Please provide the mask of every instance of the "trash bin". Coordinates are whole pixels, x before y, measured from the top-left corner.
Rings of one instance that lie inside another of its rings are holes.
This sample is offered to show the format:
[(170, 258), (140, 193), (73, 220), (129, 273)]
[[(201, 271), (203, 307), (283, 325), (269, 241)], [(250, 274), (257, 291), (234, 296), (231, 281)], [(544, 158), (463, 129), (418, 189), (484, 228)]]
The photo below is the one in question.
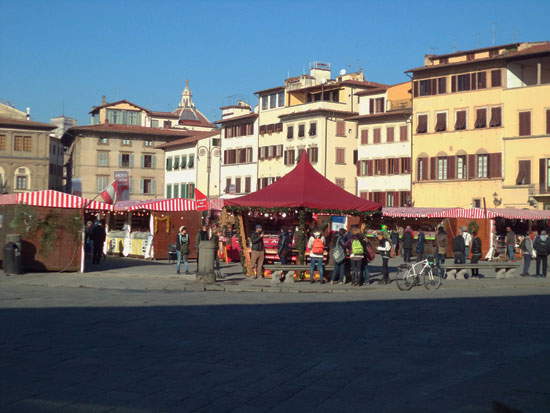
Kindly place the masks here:
[(3, 251), (4, 255), (3, 264), (5, 275), (22, 274), (21, 255), (21, 251), (17, 244), (13, 242), (8, 242), (5, 246)]
[(214, 253), (216, 246), (213, 240), (202, 240), (199, 244), (199, 256), (197, 274), (197, 278), (201, 280), (206, 283), (216, 283), (216, 275), (214, 271), (215, 257)]

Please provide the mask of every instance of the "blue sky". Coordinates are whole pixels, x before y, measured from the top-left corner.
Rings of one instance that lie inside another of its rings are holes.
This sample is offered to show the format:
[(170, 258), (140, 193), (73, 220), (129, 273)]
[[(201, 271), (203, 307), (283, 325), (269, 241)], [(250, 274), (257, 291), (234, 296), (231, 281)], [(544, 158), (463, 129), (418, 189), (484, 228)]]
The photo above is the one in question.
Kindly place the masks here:
[(219, 119), (219, 107), (240, 96), (255, 104), (254, 91), (280, 85), (285, 77), (301, 74), (313, 60), (331, 62), (334, 74), (341, 68), (349, 70), (363, 69), (368, 80), (386, 83), (406, 81), (404, 70), (421, 65), (424, 54), (448, 52), (492, 45), (494, 35), (497, 45), (517, 41), (550, 40), (550, 1), (364, 1), (199, 1), (158, 1), (1, 0), (0, 43), (0, 101), (7, 101), (19, 108), (31, 107), (33, 120), (46, 121), (62, 113), (77, 118), (80, 124), (89, 123), (88, 112), (105, 94), (109, 101), (128, 99), (153, 110), (171, 110), (176, 108), (185, 79), (189, 79), (197, 107), (212, 120)]

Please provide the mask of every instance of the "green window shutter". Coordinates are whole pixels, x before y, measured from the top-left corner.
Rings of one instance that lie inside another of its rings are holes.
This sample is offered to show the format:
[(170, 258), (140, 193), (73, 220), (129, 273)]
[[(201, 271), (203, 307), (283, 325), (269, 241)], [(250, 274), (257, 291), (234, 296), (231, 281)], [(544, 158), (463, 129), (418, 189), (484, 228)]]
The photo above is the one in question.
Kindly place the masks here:
[(138, 112), (136, 118), (136, 125), (141, 125), (142, 119), (141, 120), (142, 113), (140, 112)]
[(145, 164), (145, 155), (141, 155), (141, 168), (144, 168)]
[(166, 158), (166, 170), (168, 171), (172, 170), (172, 158)]
[(156, 157), (155, 155), (151, 155), (151, 165), (152, 169), (155, 169), (156, 167)]
[(181, 197), (183, 198), (187, 198), (187, 188), (186, 184), (183, 183), (180, 185), (181, 189)]
[(167, 185), (166, 186), (166, 198), (171, 198), (172, 196), (172, 186), (173, 185), (169, 184)]
[(195, 186), (194, 183), (190, 183), (189, 186), (189, 198), (194, 199), (194, 190)]
[(181, 167), (182, 169), (186, 169), (187, 167), (187, 157), (186, 155), (182, 155), (181, 160)]
[(193, 168), (194, 166), (194, 155), (189, 155), (188, 166), (189, 168)]
[(156, 181), (153, 179), (151, 179), (151, 190), (152, 194), (156, 195), (157, 191), (156, 190)]
[(179, 193), (178, 189), (179, 191), (179, 186), (178, 184), (174, 184), (173, 189), (174, 194), (173, 192), (173, 194), (174, 198), (178, 198)]
[(143, 194), (144, 192), (144, 179), (142, 179), (144, 178), (140, 179), (140, 194)]

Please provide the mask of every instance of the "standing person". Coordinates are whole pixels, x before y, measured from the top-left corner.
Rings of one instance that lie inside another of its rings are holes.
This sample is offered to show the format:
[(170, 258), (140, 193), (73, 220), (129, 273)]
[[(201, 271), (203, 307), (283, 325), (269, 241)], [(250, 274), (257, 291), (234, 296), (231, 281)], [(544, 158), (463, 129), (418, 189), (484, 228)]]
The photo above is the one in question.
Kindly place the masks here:
[(296, 227), (296, 229), (294, 233), (293, 242), (294, 245), (297, 250), (297, 263), (301, 265), (304, 264), (305, 254), (306, 241), (304, 240), (306, 239), (305, 232), (303, 231), (298, 227)]
[[(472, 255), (471, 260), (471, 264), (477, 264), (479, 261), (481, 257), (482, 251), (482, 242), (478, 235), (476, 231), (474, 231), (473, 234), (473, 239), (471, 243), (471, 249)], [(479, 277), (479, 268), (472, 268), (471, 275), (472, 273), (472, 277), (476, 276)]]
[(310, 238), (308, 242), (307, 247), (310, 252), (310, 282), (313, 283), (315, 282), (314, 276), (314, 272), (317, 267), (320, 277), (320, 283), (323, 284), (325, 283), (324, 276), (324, 266), (323, 262), (325, 246), (325, 238), (321, 234), (320, 230), (316, 230)]
[(390, 238), (392, 246), (394, 250), (394, 256), (396, 256), (396, 258), (399, 254), (399, 232), (396, 230), (398, 229), (394, 227), (391, 232), (390, 234)]
[(403, 252), (404, 262), (409, 263), (411, 260), (412, 251), (413, 243), (413, 234), (412, 230), (410, 226), (407, 226), (403, 235)]
[(251, 267), (255, 270), (255, 274), (254, 278), (256, 279), (259, 277), (264, 278), (263, 269), (263, 265), (265, 254), (264, 240), (263, 239), (264, 235), (263, 230), (261, 225), (256, 225), (255, 232), (252, 233), (250, 238), (251, 242)]
[(425, 244), (425, 234), (423, 229), (422, 228), (419, 230), (418, 237), (416, 247), (417, 262), (418, 261), (420, 261), (424, 259)]
[(446, 232), (443, 226), (439, 226), (436, 238), (436, 252), (437, 266), (441, 266), (445, 263), (446, 253), (448, 245), (448, 237)]
[(215, 247), (214, 250), (214, 270), (218, 271), (218, 275), (222, 278), (220, 271), (219, 273), (220, 267), (220, 255), (223, 254), (223, 242), (221, 241), (222, 237), (222, 231), (217, 226), (212, 232), (212, 236), (211, 238), (214, 242)]
[(197, 265), (198, 265), (199, 259), (199, 245), (201, 241), (209, 240), (210, 238), (210, 234), (207, 225), (203, 224), (196, 236), (196, 241), (195, 246), (196, 244)]
[(506, 234), (505, 239), (506, 249), (509, 261), (513, 261), (515, 259), (515, 255), (516, 235), (514, 231), (513, 232), (510, 226), (509, 226), (507, 227), (506, 228)]
[(86, 224), (85, 229), (85, 250), (86, 254), (92, 254), (93, 248), (93, 242), (92, 238), (93, 228), (93, 222), (89, 220)]
[(548, 256), (550, 253), (550, 239), (547, 234), (547, 232), (543, 230), (536, 238), (533, 245), (536, 252), (536, 270), (537, 276), (545, 277), (547, 276)]
[(365, 247), (363, 240), (360, 233), (354, 233), (351, 238), (346, 245), (346, 247), (350, 252), (351, 271), (350, 272), (351, 278), (351, 282), (352, 286), (358, 286), (361, 284), (362, 274), (362, 266), (364, 257)]
[(290, 252), (291, 248), (292, 236), (291, 232), (282, 228), (279, 235), (278, 244), (278, 255), (280, 259), (281, 264), (285, 265), (288, 264), (288, 259)]
[(453, 242), (453, 246), (454, 262), (456, 264), (464, 264), (465, 262), (465, 244), (461, 229), (460, 230), (459, 228), (458, 233), (455, 238), (454, 236)]
[(331, 284), (338, 282), (345, 285), (345, 267), (346, 251), (345, 238), (346, 232), (344, 228), (340, 228), (336, 236), (336, 238), (332, 252), (332, 256), (334, 260), (334, 268), (332, 272), (331, 279)]
[(463, 230), (463, 234), (465, 245), (465, 260), (469, 257), (470, 253), (470, 250), (472, 246), (472, 236), (468, 231), (467, 227), (463, 227), (462, 232)]
[(103, 248), (106, 237), (106, 232), (100, 221), (97, 221), (92, 231), (91, 237), (93, 244), (93, 253), (92, 264), (99, 264), (103, 254)]
[(182, 262), (184, 269), (184, 274), (189, 274), (189, 264), (188, 259), (190, 240), (189, 234), (187, 233), (187, 229), (185, 226), (181, 226), (177, 235), (176, 242), (176, 252), (177, 256), (176, 267), (176, 273), (180, 275), (180, 268)]
[(390, 257), (390, 253), (392, 246), (390, 242), (384, 236), (383, 232), (378, 232), (377, 237), (378, 241), (377, 252), (381, 255), (382, 259), (383, 267), (382, 271), (383, 277), (383, 284), (389, 284), (389, 275), (388, 264)]
[(529, 269), (533, 253), (533, 241), (529, 234), (523, 237), (519, 237), (519, 244), (523, 259), (523, 270), (520, 276), (529, 276)]

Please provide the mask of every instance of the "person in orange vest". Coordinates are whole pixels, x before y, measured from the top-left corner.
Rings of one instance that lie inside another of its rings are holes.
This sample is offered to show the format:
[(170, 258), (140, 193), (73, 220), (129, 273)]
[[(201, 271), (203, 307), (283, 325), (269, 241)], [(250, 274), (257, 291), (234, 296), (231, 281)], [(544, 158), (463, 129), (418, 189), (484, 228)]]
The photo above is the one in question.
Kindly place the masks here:
[(314, 276), (314, 272), (317, 267), (320, 275), (320, 283), (324, 285), (324, 266), (323, 262), (325, 246), (326, 243), (324, 238), (319, 230), (316, 230), (313, 235), (309, 240), (307, 246), (309, 251), (310, 259), (310, 282), (313, 283), (315, 282)]

